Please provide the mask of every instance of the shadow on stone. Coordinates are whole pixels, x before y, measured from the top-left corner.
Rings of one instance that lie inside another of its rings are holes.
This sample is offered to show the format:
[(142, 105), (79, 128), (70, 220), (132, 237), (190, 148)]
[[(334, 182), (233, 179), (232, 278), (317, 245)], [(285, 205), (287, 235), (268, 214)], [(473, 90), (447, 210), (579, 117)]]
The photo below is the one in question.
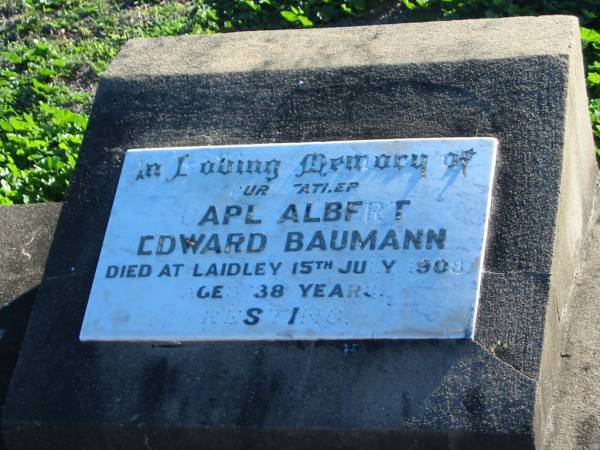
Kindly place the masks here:
[[(37, 287), (28, 291), (4, 307), (0, 309), (0, 360), (3, 364), (0, 364), (0, 420), (4, 409), (7, 392), (21, 346), (37, 290)], [(4, 442), (0, 428), (0, 450), (5, 450)]]

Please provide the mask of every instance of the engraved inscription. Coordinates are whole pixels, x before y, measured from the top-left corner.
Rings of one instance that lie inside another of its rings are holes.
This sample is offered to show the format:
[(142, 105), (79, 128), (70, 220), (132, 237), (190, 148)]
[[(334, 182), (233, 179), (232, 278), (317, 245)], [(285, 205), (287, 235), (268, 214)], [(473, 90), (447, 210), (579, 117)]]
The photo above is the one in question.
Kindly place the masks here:
[(421, 339), (472, 338), (475, 320), (497, 141), (492, 138), (447, 138), (441, 139), (352, 141), (342, 142), (131, 150), (127, 152), (80, 334), (81, 340), (146, 341), (301, 339)]

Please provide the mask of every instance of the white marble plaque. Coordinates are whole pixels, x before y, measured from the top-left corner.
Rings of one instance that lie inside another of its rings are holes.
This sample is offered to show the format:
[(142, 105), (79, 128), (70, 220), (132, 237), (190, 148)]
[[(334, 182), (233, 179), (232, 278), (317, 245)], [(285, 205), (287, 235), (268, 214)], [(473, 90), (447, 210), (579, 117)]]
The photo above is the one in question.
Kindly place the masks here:
[(124, 163), (80, 334), (81, 341), (171, 341), (337, 339), (454, 339), (473, 338), (497, 144), (494, 138), (449, 138), (441, 139), (383, 140), (128, 150)]

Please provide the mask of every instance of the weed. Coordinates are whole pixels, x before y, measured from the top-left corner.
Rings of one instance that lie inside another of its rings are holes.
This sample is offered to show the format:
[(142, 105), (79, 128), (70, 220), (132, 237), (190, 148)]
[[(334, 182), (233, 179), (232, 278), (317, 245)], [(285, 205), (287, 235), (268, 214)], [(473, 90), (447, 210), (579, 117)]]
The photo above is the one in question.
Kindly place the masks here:
[(496, 343), (491, 346), (490, 350), (493, 354), (498, 355), (502, 355), (506, 353), (510, 350), (511, 346), (508, 341), (502, 340), (497, 340)]

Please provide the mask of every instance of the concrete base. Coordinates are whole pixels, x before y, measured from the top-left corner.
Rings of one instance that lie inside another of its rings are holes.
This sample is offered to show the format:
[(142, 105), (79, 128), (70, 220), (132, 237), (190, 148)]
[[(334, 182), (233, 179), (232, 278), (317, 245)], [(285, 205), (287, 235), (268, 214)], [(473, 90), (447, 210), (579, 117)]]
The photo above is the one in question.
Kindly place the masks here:
[[(4, 407), (9, 384), (25, 332), (38, 286), (41, 280), (61, 206), (60, 202), (52, 204), (44, 204), (9, 206), (0, 207), (0, 228), (2, 235), (0, 242), (0, 423)], [(0, 428), (0, 450), (4, 450), (2, 434)]]

